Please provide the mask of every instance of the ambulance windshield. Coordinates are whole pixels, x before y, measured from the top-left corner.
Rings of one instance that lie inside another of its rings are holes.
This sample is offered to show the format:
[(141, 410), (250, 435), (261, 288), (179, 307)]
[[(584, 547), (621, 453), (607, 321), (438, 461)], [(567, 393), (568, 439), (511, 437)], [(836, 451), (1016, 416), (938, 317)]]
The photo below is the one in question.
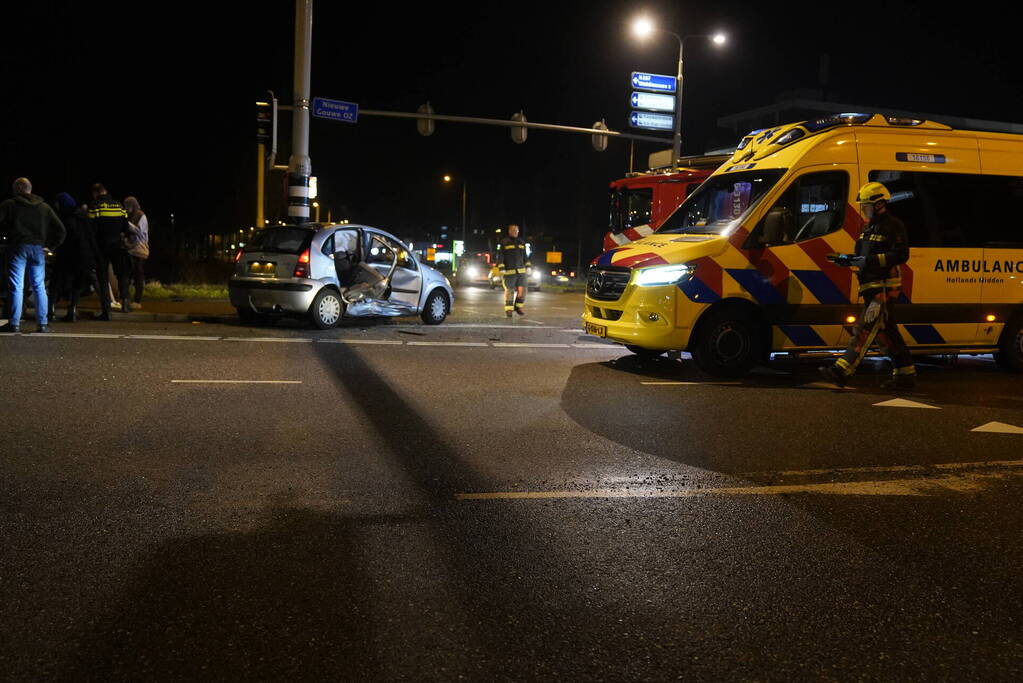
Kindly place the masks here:
[(784, 169), (757, 170), (725, 174), (712, 177), (699, 187), (663, 224), (657, 233), (722, 234), (741, 221), (778, 181), (784, 173)]

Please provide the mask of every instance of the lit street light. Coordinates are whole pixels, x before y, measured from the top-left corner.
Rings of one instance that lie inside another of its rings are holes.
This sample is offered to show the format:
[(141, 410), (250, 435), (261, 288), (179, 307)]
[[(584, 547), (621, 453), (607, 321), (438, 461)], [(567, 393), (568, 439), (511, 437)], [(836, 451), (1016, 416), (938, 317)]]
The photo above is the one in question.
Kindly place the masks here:
[(723, 45), (726, 41), (726, 36), (722, 33), (710, 34), (690, 34), (682, 37), (671, 31), (656, 27), (648, 17), (640, 17), (632, 24), (633, 34), (640, 39), (645, 39), (655, 32), (667, 33), (675, 38), (679, 44), (679, 51), (677, 71), (676, 94), (675, 128), (673, 142), (673, 168), (678, 168), (678, 160), (681, 155), (681, 129), (683, 70), (685, 41), (691, 38), (708, 38), (716, 45)]
[[(464, 245), (466, 238), (466, 214), (467, 192), (467, 183), (463, 178), (462, 183), (461, 216), (461, 238)], [(452, 176), (445, 174), (443, 177), (444, 182), (449, 183), (453, 180)]]
[(320, 207), (319, 203), (314, 201), (311, 206), (315, 209), (315, 217), (314, 222), (318, 223), (320, 219), (319, 218), (320, 214), (319, 213), (319, 207)]

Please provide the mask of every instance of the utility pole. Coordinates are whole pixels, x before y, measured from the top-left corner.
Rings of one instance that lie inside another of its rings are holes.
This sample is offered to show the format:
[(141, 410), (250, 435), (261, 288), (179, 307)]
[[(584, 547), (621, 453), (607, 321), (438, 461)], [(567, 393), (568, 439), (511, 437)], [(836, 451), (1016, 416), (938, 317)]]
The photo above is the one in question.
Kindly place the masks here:
[(311, 84), (311, 53), (313, 10), (313, 0), (296, 0), (295, 52), (294, 57), (294, 98), (292, 140), (292, 153), (289, 160), (288, 171), (288, 222), (294, 224), (309, 222), (310, 216), (309, 179), (311, 175), (311, 161), (309, 155), (309, 114)]

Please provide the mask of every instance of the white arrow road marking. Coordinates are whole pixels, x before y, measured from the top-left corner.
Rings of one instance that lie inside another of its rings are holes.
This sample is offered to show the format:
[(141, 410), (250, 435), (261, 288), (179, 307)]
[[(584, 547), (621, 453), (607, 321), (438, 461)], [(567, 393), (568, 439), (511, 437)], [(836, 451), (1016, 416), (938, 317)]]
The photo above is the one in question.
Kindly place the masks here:
[(1023, 428), (1008, 424), (994, 421), (993, 421), (970, 430), (973, 432), (986, 432), (993, 433), (1016, 434), (1023, 434)]
[(915, 408), (924, 409), (940, 409), (939, 407), (917, 402), (904, 399), (892, 399), (890, 400), (873, 404), (874, 406), (887, 407)]

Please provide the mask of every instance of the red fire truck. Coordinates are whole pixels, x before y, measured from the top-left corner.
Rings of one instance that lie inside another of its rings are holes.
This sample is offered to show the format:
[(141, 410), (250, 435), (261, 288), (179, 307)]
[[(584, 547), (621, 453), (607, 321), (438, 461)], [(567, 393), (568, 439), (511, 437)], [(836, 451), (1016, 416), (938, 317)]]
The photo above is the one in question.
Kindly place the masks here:
[(655, 232), (667, 217), (708, 177), (723, 163), (730, 158), (727, 154), (681, 158), (678, 170), (667, 167), (629, 175), (610, 184), (610, 218), (609, 231), (604, 235), (603, 250), (607, 250), (630, 243)]

